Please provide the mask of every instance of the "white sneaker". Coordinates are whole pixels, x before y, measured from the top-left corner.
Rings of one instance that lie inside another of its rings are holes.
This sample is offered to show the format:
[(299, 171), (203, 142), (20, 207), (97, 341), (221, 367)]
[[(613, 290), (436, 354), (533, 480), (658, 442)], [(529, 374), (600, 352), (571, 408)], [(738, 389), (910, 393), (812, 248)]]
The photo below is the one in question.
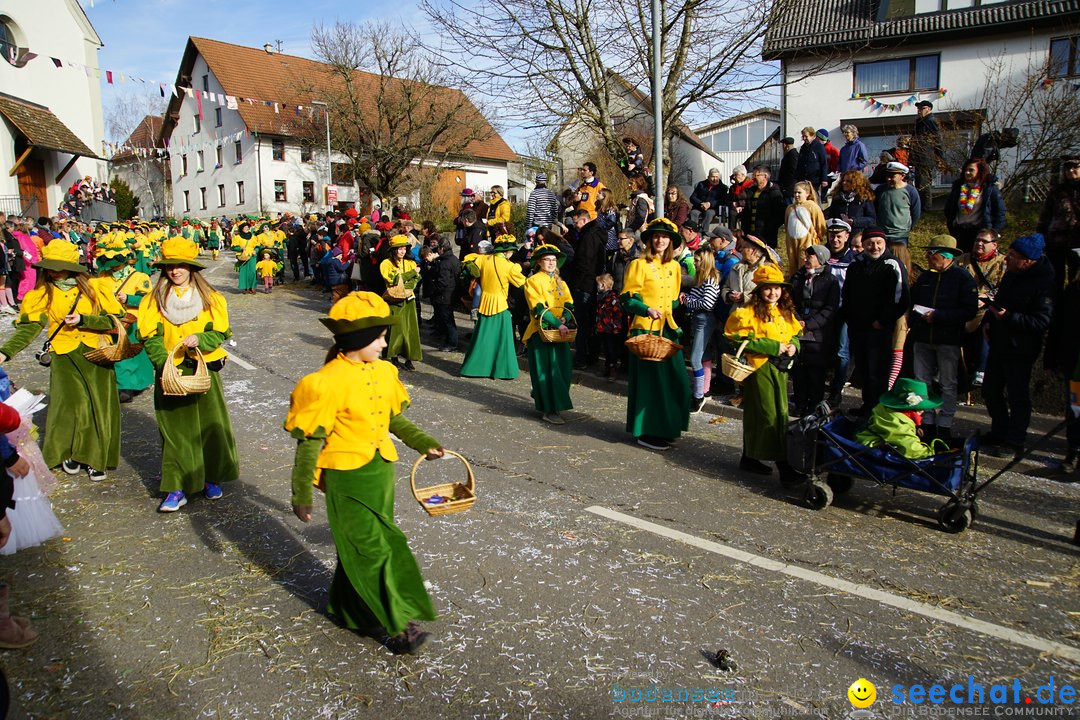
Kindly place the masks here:
[(972, 387), (982, 387), (984, 380), (984, 372), (980, 371), (976, 371), (972, 380)]

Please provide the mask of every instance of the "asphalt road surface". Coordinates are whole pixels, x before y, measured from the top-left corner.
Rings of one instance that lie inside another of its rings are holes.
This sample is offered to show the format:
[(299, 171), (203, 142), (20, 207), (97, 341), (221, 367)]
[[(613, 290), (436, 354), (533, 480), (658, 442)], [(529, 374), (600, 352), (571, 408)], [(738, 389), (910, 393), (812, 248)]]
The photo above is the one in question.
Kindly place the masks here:
[[(461, 355), (425, 349), (424, 361), (403, 377), (413, 401), (408, 417), (473, 463), (479, 501), (466, 513), (429, 519), (408, 492), (412, 452), (401, 445), (396, 515), (422, 567), (439, 615), (430, 642), (419, 657), (394, 657), (379, 645), (335, 626), (322, 612), (336, 554), (319, 498), (313, 523), (302, 525), (289, 511), (289, 476), (294, 444), (281, 428), (293, 384), (320, 364), (330, 339), (318, 321), (330, 297), (302, 286), (279, 287), (270, 295), (237, 295), (230, 262), (221, 261), (208, 275), (228, 296), (236, 346), (222, 375), (242, 463), (242, 478), (215, 504), (196, 496), (176, 515), (158, 515), (159, 443), (149, 392), (123, 407), (122, 466), (101, 483), (63, 476), (51, 500), (66, 529), (64, 537), (0, 560), (11, 588), (13, 613), (31, 616), (42, 637), (30, 649), (0, 654), (15, 705), (13, 718), (605, 718), (614, 716), (843, 718), (855, 711), (847, 690), (860, 677), (877, 686), (873, 717), (970, 716), (1079, 717), (1067, 691), (1080, 685), (1080, 549), (1070, 543), (1080, 509), (1080, 486), (1012, 472), (985, 490), (973, 528), (956, 536), (937, 528), (938, 497), (859, 483), (823, 512), (804, 507), (801, 492), (737, 472), (741, 427), (737, 419), (706, 412), (692, 417), (690, 431), (666, 454), (646, 452), (624, 432), (625, 398), (600, 382), (575, 385), (566, 426), (545, 425), (532, 407), (527, 373), (512, 382), (458, 378)], [(44, 391), (48, 376), (27, 351), (5, 366), (17, 384)], [(461, 466), (449, 459), (421, 466), (421, 483), (461, 479)], [(715, 662), (722, 649), (732, 662)]]

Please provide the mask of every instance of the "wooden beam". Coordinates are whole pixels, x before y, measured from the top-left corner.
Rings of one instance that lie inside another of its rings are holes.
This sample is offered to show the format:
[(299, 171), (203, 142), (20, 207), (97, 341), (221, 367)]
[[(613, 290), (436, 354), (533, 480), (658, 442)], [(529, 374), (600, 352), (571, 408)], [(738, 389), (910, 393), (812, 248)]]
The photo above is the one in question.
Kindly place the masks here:
[(78, 155), (73, 155), (72, 157), (64, 167), (55, 178), (54, 183), (59, 184), (64, 175), (71, 169), (80, 156)]
[(18, 170), (25, 160), (29, 155), (33, 148), (29, 146), (19, 157), (16, 162), (12, 167), (9, 172), (9, 176), (15, 176)]

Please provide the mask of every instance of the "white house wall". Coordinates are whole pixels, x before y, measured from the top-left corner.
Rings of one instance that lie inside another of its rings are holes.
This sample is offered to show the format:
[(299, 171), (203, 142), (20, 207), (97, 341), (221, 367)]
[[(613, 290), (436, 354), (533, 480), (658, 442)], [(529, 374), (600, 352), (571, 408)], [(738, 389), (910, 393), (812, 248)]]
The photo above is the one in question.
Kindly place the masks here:
[[(935, 112), (974, 110), (984, 106), (984, 91), (988, 78), (999, 84), (1003, 78), (989, 68), (1000, 56), (1015, 75), (1027, 74), (1030, 61), (1044, 68), (1049, 56), (1050, 33), (991, 37), (981, 30), (976, 39), (967, 42), (951, 39), (944, 45), (911, 45), (884, 52), (859, 54), (858, 63), (939, 53), (939, 87), (947, 89), (946, 95), (939, 98), (937, 92), (915, 92), (916, 98), (931, 100)], [(854, 78), (852, 62), (835, 69), (816, 72), (812, 76), (786, 86), (784, 108), (784, 134), (795, 137), (798, 145), (798, 135), (801, 127), (827, 128), (837, 148), (843, 144), (839, 120), (866, 118), (910, 117), (913, 127), (915, 108), (909, 104), (899, 111), (871, 108), (864, 99), (851, 99)], [(878, 138), (863, 133), (863, 137), (872, 155), (894, 145), (895, 135)], [(903, 92), (895, 94), (874, 94), (874, 98), (884, 103), (902, 103), (914, 93)], [(810, 67), (806, 62), (788, 62), (787, 73), (789, 77), (800, 77)]]
[[(0, 61), (0, 91), (15, 97), (45, 106), (95, 153), (102, 153), (104, 132), (100, 79), (86, 76), (82, 68), (55, 67), (50, 57), (98, 68), (97, 51), (99, 46), (91, 28), (73, 14), (80, 10), (71, 8), (67, 0), (0, 0), (0, 14), (10, 18), (16, 27), (16, 42), (21, 47), (27, 47), (39, 56), (18, 69), (5, 61)], [(56, 175), (70, 159), (71, 155), (38, 150), (37, 154), (43, 158), (50, 213), (55, 214), (62, 203), (65, 191), (76, 178), (88, 175), (100, 182), (107, 181), (107, 170), (104, 161), (82, 158), (56, 183)], [(5, 171), (0, 174), (0, 195), (15, 195), (19, 193), (17, 177), (6, 173), (15, 163), (11, 126), (0, 122), (0, 163)]]

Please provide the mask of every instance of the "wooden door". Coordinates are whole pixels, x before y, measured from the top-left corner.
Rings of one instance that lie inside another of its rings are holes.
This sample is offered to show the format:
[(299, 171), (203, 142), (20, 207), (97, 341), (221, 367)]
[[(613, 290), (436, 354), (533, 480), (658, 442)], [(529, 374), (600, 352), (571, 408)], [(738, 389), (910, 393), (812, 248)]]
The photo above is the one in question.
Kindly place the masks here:
[(50, 216), (48, 204), (44, 165), (42, 161), (32, 153), (23, 163), (17, 171), (19, 194), (24, 205), (32, 198), (37, 200), (36, 206), (33, 210), (35, 217)]
[(452, 217), (456, 216), (460, 209), (461, 201), (460, 192), (465, 189), (465, 171), (460, 169), (442, 170), (432, 192), (432, 205), (437, 206), (441, 204), (445, 206)]

